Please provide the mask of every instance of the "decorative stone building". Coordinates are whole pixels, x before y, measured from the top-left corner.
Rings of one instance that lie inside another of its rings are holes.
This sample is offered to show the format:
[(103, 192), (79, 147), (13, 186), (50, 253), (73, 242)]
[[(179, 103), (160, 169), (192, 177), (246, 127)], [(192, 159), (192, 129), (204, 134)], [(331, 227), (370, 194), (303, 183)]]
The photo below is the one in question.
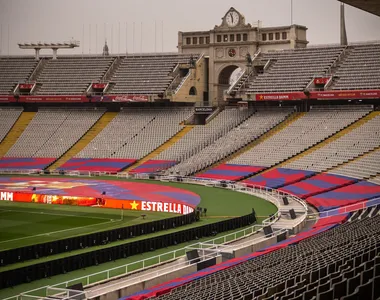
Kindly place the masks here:
[(215, 104), (222, 101), (224, 90), (228, 89), (232, 73), (238, 68), (245, 69), (247, 62), (247, 53), (253, 56), (259, 49), (263, 52), (274, 50), (306, 47), (308, 43), (306, 36), (307, 27), (298, 25), (274, 27), (266, 27), (254, 26), (246, 22), (245, 17), (232, 6), (223, 17), (221, 25), (216, 25), (213, 30), (205, 31), (183, 32), (178, 32), (178, 51), (181, 53), (204, 53), (208, 68), (208, 100)]

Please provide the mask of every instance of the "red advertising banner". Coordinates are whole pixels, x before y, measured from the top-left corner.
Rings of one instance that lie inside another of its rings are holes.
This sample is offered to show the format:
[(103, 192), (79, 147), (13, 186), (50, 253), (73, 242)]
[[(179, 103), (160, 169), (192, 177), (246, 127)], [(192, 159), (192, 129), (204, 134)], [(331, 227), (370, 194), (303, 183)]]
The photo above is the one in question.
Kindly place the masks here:
[(147, 95), (106, 95), (102, 96), (93, 96), (91, 101), (94, 102), (148, 102), (149, 100), (149, 96)]
[(22, 90), (31, 90), (34, 86), (36, 84), (30, 83), (26, 83), (22, 84), (19, 84), (19, 89)]
[(16, 102), (16, 98), (15, 100), (14, 96), (8, 95), (3, 95), (5, 96), (0, 95), (0, 102)]
[(256, 94), (255, 97), (256, 101), (285, 101), (302, 100), (307, 98), (303, 92), (292, 92), (290, 93), (274, 93)]
[(0, 201), (26, 202), (33, 203), (54, 204), (61, 205), (84, 206), (98, 206), (108, 208), (116, 208), (120, 209), (144, 211), (159, 212), (166, 212), (180, 214), (187, 214), (193, 212), (194, 208), (183, 203), (167, 202), (141, 201), (139, 200), (123, 200), (107, 198), (81, 197), (62, 195), (50, 195), (10, 191), (4, 191), (4, 190), (0, 192)]
[(104, 83), (93, 83), (92, 86), (93, 89), (98, 89), (103, 90), (106, 86), (108, 84)]
[(310, 92), (310, 96), (308, 96), (312, 99), (330, 100), (347, 99), (376, 99), (380, 98), (380, 90), (339, 90), (341, 91), (335, 90), (331, 90), (333, 91)]
[(314, 80), (314, 84), (317, 85), (324, 85), (331, 79), (328, 77), (321, 78), (323, 77), (319, 78), (315, 78)]
[(65, 95), (59, 96), (61, 95), (54, 96), (53, 94), (52, 96), (48, 95), (41, 95), (36, 96), (20, 96), (19, 98), (19, 102), (71, 102), (69, 103), (76, 102), (89, 102), (89, 100), (86, 96), (78, 95)]

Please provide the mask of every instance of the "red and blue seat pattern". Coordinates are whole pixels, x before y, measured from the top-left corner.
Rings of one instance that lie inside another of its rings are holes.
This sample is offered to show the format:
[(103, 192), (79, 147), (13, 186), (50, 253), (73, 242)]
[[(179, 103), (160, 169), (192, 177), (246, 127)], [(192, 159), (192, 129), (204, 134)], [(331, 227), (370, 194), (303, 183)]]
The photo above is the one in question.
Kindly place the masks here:
[(30, 169), (31, 170), (42, 170), (51, 164), (55, 159), (56, 158), (18, 158), (4, 157), (0, 159), (0, 169), (9, 169), (26, 170)]
[(256, 186), (274, 188), (278, 188), (298, 181), (307, 177), (309, 177), (315, 174), (315, 172), (302, 170), (297, 170), (282, 168), (276, 168), (266, 172), (243, 181), (245, 183), (249, 186)]
[(323, 173), (314, 176), (306, 179), (278, 189), (279, 190), (295, 195), (301, 198), (306, 198), (318, 194), (332, 190), (350, 184), (355, 183), (357, 180), (349, 177), (338, 175)]
[(107, 172), (115, 173), (121, 171), (129, 166), (134, 163), (137, 159), (118, 159), (88, 158), (72, 158), (58, 168), (58, 170), (71, 171), (86, 171), (90, 172), (94, 171)]
[(318, 234), (334, 227), (343, 222), (349, 216), (347, 214), (337, 217), (326, 218), (323, 222), (318, 222), (310, 229), (300, 233), (295, 236), (273, 245), (250, 254), (221, 263), (197, 272), (181, 277), (139, 292), (127, 297), (120, 298), (119, 300), (142, 300), (168, 293), (173, 289), (179, 286), (206, 276), (219, 271), (230, 268), (260, 256), (288, 246), (294, 244), (296, 244), (305, 239)]
[[(334, 227), (342, 223), (349, 217), (350, 213), (343, 213), (340, 208), (346, 205), (358, 203), (370, 199), (380, 197), (380, 192), (380, 186), (365, 181), (357, 182), (357, 180), (348, 177), (331, 174), (319, 174), (315, 176), (299, 182), (298, 181), (315, 174), (314, 172), (283, 169), (273, 169), (273, 170), (252, 178), (255, 185), (274, 188), (288, 184), (292, 184), (281, 190), (292, 193), (296, 195), (306, 197), (312, 194), (319, 194), (319, 195), (307, 198), (306, 201), (315, 206), (320, 212), (321, 218), (315, 223), (311, 229), (301, 232), (295, 236), (251, 254), (238, 258), (233, 259), (192, 274), (179, 278), (167, 282), (126, 297), (121, 298), (120, 300), (140, 300), (170, 292), (170, 290), (176, 287), (224, 269), (229, 268), (254, 258), (288, 246), (296, 243)], [(327, 217), (324, 212), (337, 207), (336, 214), (332, 214)], [(380, 205), (380, 198), (378, 200)]]
[(176, 161), (166, 160), (148, 160), (139, 166), (131, 170), (130, 173), (152, 173), (159, 172), (159, 171), (167, 169), (173, 166), (177, 163)]
[(334, 208), (340, 207), (357, 203), (363, 201), (378, 197), (380, 197), (380, 186), (366, 181), (362, 181), (351, 185), (346, 186), (324, 193), (313, 196), (306, 199), (308, 203), (312, 204), (314, 206), (320, 211), (325, 211)]
[(221, 164), (214, 168), (210, 169), (203, 173), (196, 176), (196, 177), (205, 179), (228, 180), (234, 181), (259, 172), (266, 167), (254, 166), (243, 165), (231, 164)]
[(0, 177), (0, 190), (24, 192), (30, 192), (32, 187), (37, 188), (33, 193), (37, 194), (56, 195), (86, 197), (98, 197), (105, 192), (106, 197), (121, 200), (135, 200), (156, 202), (179, 203), (194, 207), (200, 203), (200, 196), (190, 191), (174, 187), (147, 183), (121, 181), (95, 180), (76, 178), (63, 178), (27, 177)]

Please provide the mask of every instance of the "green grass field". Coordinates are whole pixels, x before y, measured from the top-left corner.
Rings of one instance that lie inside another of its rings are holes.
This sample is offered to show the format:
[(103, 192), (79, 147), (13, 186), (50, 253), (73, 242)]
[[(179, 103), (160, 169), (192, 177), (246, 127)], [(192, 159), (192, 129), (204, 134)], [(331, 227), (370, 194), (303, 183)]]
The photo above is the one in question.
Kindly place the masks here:
[[(144, 213), (148, 216), (143, 220), (139, 211), (130, 211), (124, 210), (124, 218), (121, 222), (121, 210), (70, 206), (58, 206), (30, 203), (0, 202), (0, 251), (3, 250), (91, 233), (174, 216), (168, 213)], [(259, 198), (250, 195), (229, 190), (189, 184), (139, 180), (138, 182), (145, 182), (182, 188), (198, 194), (201, 198), (200, 206), (208, 208), (208, 216), (202, 218), (200, 222), (167, 231), (130, 239), (88, 249), (83, 249), (62, 254), (55, 255), (0, 268), (1, 271), (59, 258), (63, 256), (73, 255), (102, 248), (130, 242), (137, 239), (143, 239), (153, 236), (157, 236), (173, 231), (178, 231), (219, 221), (223, 219), (249, 214), (253, 207), (257, 214), (259, 223), (270, 214), (276, 213), (276, 207), (271, 203)], [(0, 291), (0, 300), (34, 288), (56, 283), (101, 271), (128, 263), (138, 261), (142, 259), (185, 247), (185, 243), (175, 246), (103, 264), (42, 280)], [(109, 179), (116, 180), (116, 178), (99, 177), (95, 179)], [(100, 279), (95, 276), (94, 281)], [(136, 269), (142, 266), (136, 265)], [(187, 244), (194, 244), (194, 241)], [(218, 236), (227, 234), (223, 233)]]
[[(0, 251), (82, 235), (131, 225), (176, 216), (175, 214), (159, 212), (143, 212), (147, 215), (144, 220), (141, 216), (141, 211), (123, 210), (123, 220), (121, 220), (121, 210), (90, 207), (67, 206), (30, 203), (21, 203), (0, 201)], [(183, 188), (198, 194), (201, 198), (200, 206), (208, 208), (208, 222), (216, 222), (227, 217), (234, 217), (248, 214), (254, 206), (258, 216), (267, 216), (277, 210), (272, 204), (264, 200), (245, 194), (223, 189), (179, 183), (171, 183), (155, 181), (138, 181)], [(99, 177), (99, 179), (111, 179), (106, 177)]]
[(169, 213), (153, 212), (147, 212), (144, 220), (141, 216), (141, 211), (136, 211), (124, 210), (122, 218), (121, 210), (90, 207), (86, 207), (51, 205), (31, 203), (21, 203), (0, 201), (0, 251), (30, 245), (36, 244), (99, 231), (109, 230), (120, 227), (172, 217), (175, 215)]

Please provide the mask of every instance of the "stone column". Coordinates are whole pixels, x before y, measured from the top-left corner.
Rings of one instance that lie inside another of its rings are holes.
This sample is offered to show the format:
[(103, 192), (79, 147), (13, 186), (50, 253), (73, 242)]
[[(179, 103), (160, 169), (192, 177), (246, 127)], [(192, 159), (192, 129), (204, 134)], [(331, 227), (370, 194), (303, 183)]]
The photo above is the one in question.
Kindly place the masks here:
[(40, 58), (40, 48), (35, 48), (35, 60), (39, 60)]
[(57, 50), (59, 49), (56, 48), (51, 49), (53, 50), (53, 60), (56, 60), (57, 58)]

